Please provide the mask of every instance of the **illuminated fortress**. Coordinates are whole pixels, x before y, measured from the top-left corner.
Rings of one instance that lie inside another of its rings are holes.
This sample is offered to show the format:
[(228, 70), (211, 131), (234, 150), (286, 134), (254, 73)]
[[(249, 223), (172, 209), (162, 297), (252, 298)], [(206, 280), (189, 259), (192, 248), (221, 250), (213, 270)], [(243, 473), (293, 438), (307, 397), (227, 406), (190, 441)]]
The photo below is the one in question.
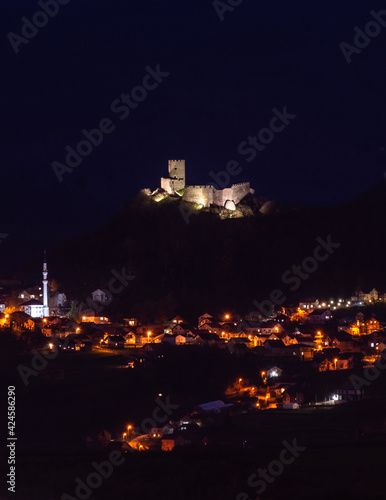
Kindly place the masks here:
[(218, 189), (212, 185), (195, 185), (187, 186), (185, 179), (185, 160), (169, 160), (168, 165), (169, 177), (165, 178), (161, 178), (161, 188), (170, 194), (177, 194), (181, 196), (184, 201), (197, 204), (207, 208), (213, 205), (223, 207), (230, 210), (235, 210), (238, 203), (248, 194), (254, 194), (254, 190), (250, 186), (249, 182), (238, 183), (222, 189)]

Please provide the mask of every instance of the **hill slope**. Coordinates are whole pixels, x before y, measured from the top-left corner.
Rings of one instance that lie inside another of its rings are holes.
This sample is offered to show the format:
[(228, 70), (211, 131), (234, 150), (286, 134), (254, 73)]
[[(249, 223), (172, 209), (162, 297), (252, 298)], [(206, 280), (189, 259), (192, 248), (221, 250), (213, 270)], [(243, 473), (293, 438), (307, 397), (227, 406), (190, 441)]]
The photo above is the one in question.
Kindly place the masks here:
[[(358, 285), (367, 290), (373, 286), (382, 290), (386, 290), (386, 281), (384, 261), (385, 239), (384, 225), (386, 210), (385, 183), (347, 205), (331, 207), (283, 207), (268, 215), (257, 214), (252, 217), (222, 220), (213, 212), (197, 212), (190, 216), (188, 225), (181, 213), (181, 201), (168, 199), (157, 203), (142, 194), (117, 213), (108, 225), (97, 231), (74, 238), (64, 243), (49, 256), (51, 276), (55, 276), (69, 296), (84, 297), (97, 287), (106, 288), (111, 278), (113, 269), (120, 271), (124, 266), (127, 273), (137, 276), (124, 290), (115, 296), (107, 312), (160, 319), (178, 312), (193, 317), (208, 309), (214, 312), (235, 309), (245, 312), (254, 308), (252, 301), (267, 299), (274, 288), (282, 289), (289, 303), (300, 296), (314, 295), (350, 295)], [(325, 240), (330, 235), (332, 241), (340, 245), (307, 279), (303, 279), (297, 290), (291, 291), (289, 284), (283, 283), (282, 274), (294, 265), (300, 265), (304, 259), (313, 255), (319, 237)]]

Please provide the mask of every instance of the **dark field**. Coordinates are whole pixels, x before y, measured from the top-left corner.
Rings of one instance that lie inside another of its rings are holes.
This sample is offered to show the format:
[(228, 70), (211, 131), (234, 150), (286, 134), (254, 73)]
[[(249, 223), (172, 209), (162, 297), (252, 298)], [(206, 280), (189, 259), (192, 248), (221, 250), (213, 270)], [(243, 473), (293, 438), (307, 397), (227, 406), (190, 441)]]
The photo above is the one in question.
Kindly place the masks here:
[[(250, 475), (279, 457), (284, 441), (297, 443), (306, 448), (266, 489), (261, 498), (271, 499), (288, 498), (371, 499), (384, 498), (383, 487), (384, 455), (386, 450), (386, 399), (378, 398), (329, 408), (309, 407), (296, 411), (270, 410), (239, 414), (215, 419), (204, 431), (209, 443), (204, 447), (179, 448), (170, 452), (125, 452), (123, 464), (114, 467), (112, 474), (88, 495), (83, 492), (83, 498), (139, 499), (156, 498), (204, 500), (216, 498), (233, 499), (243, 492), (254, 500), (257, 495), (247, 482)], [(224, 399), (223, 390), (242, 368), (248, 369), (248, 360), (232, 358), (211, 350), (200, 350), (201, 362), (190, 353), (189, 376), (184, 369), (188, 360), (181, 353), (178, 358), (171, 352), (147, 369), (117, 369), (124, 359), (121, 353), (78, 353), (63, 355), (52, 361), (44, 374), (29, 379), (29, 386), (24, 385), (16, 370), (17, 364), (30, 364), (30, 357), (2, 358), (2, 381), (16, 386), (17, 492), (11, 497), (20, 500), (45, 500), (60, 499), (65, 492), (75, 499), (76, 478), (85, 479), (93, 471), (92, 462), (104, 462), (119, 443), (113, 442), (103, 449), (90, 449), (85, 446), (85, 435), (106, 427), (117, 440), (128, 421), (139, 425), (143, 419), (152, 415), (158, 393), (169, 396), (171, 402), (180, 406), (170, 418), (180, 418), (197, 404), (215, 399)], [(383, 376), (374, 385), (382, 392)], [(247, 500), (248, 496), (240, 496), (237, 500)], [(55, 378), (59, 372), (64, 378)]]

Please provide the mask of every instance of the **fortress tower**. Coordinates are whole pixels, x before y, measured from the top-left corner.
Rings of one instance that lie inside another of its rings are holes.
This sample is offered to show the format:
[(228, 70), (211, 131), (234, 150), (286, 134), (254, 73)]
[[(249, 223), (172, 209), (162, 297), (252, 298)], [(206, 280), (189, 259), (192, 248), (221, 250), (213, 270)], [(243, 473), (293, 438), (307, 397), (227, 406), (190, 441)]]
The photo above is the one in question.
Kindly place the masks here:
[(161, 178), (161, 188), (168, 192), (170, 194), (181, 189), (185, 188), (185, 160), (168, 160), (168, 166), (169, 178)]
[(243, 198), (249, 194), (254, 194), (254, 190), (250, 186), (250, 182), (244, 182), (233, 184), (228, 187), (224, 187), (220, 190), (210, 184), (202, 185), (194, 185), (186, 186), (185, 182), (185, 160), (169, 160), (168, 163), (169, 178), (161, 178), (161, 188), (169, 194), (172, 194), (177, 191), (184, 189), (184, 193), (179, 193), (184, 201), (197, 204), (203, 207), (207, 208), (213, 205), (220, 207), (224, 207), (229, 210), (236, 211), (236, 206)]

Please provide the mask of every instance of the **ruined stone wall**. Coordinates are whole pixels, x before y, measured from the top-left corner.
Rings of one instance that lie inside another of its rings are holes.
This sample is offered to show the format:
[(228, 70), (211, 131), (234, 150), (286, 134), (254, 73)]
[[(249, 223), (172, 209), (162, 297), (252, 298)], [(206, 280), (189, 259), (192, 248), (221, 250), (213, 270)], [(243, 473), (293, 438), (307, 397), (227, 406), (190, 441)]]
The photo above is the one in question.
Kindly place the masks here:
[(170, 194), (172, 193), (171, 182), (172, 181), (168, 178), (161, 178), (161, 188), (163, 189)]
[(233, 184), (230, 188), (226, 188), (219, 190), (214, 189), (213, 200), (213, 204), (220, 206), (225, 206), (226, 201), (229, 200), (234, 201), (235, 204), (238, 204), (245, 196), (251, 192), (250, 184), (248, 181), (243, 183)]
[(205, 207), (209, 207), (213, 202), (213, 193), (214, 189), (212, 186), (202, 185), (196, 186), (187, 186), (183, 195), (182, 199), (185, 201), (202, 205)]

